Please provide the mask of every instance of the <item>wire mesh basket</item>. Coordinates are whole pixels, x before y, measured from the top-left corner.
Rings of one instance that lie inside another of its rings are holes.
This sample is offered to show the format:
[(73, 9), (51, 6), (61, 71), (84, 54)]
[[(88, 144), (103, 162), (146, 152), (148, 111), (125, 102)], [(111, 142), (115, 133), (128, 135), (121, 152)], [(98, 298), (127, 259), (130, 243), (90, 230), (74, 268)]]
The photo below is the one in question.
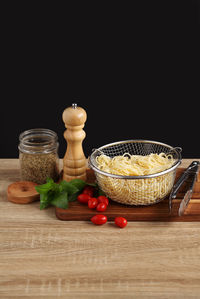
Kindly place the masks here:
[[(105, 194), (114, 201), (124, 204), (131, 205), (150, 205), (159, 202), (168, 196), (173, 186), (177, 168), (181, 162), (181, 147), (173, 147), (163, 143), (155, 141), (143, 140), (128, 140), (108, 144), (94, 150), (89, 159), (89, 165), (94, 171), (98, 185)], [(134, 155), (140, 155), (145, 156), (152, 153), (157, 154), (164, 153), (173, 157), (173, 165), (169, 168), (163, 171), (147, 175), (127, 176), (109, 173), (102, 170), (98, 167), (97, 157), (103, 154), (111, 158), (127, 154)]]

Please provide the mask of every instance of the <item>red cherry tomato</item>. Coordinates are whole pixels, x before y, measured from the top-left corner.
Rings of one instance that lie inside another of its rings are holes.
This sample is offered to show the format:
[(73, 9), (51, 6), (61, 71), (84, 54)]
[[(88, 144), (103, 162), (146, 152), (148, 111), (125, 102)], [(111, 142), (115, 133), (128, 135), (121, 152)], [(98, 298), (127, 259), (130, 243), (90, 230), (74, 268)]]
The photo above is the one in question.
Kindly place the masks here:
[(88, 207), (91, 209), (93, 209), (97, 207), (98, 203), (98, 202), (97, 198), (90, 198), (88, 201)]
[(109, 203), (109, 199), (105, 196), (98, 196), (98, 198), (97, 198), (100, 204), (101, 203), (105, 203), (107, 206)]
[(88, 204), (89, 199), (92, 198), (87, 194), (83, 194), (83, 193), (79, 195), (78, 196), (77, 198), (79, 202), (84, 204)]
[(96, 214), (98, 215), (93, 216), (91, 219), (92, 222), (97, 225), (102, 225), (106, 223), (107, 221), (107, 217), (106, 216), (101, 214)]
[(116, 217), (115, 219), (115, 223), (118, 227), (123, 228), (127, 225), (127, 220), (123, 217)]
[(96, 208), (97, 211), (105, 211), (107, 208), (107, 204), (106, 204), (102, 202), (103, 203), (99, 203)]
[(82, 193), (85, 194), (87, 194), (92, 197), (94, 193), (94, 187), (90, 186), (85, 186)]

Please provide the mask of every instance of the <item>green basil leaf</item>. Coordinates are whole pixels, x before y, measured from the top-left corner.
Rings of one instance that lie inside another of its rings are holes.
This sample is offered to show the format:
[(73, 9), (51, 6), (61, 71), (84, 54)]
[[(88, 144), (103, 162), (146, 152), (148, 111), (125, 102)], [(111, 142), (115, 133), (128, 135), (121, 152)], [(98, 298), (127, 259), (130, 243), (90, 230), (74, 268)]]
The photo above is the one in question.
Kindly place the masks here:
[(40, 194), (45, 194), (49, 192), (50, 190), (54, 189), (57, 184), (56, 185), (52, 179), (47, 179), (47, 183), (40, 185), (35, 186), (36, 191)]
[(60, 189), (59, 184), (55, 183), (54, 184), (52, 187), (51, 191), (56, 193), (60, 191)]
[(45, 194), (50, 190), (51, 190), (50, 186), (49, 186), (45, 184), (43, 185), (41, 185), (35, 186), (36, 191), (40, 194)]
[(40, 210), (47, 208), (50, 204), (51, 200), (51, 198), (47, 193), (45, 194), (40, 194)]
[(95, 194), (99, 195), (103, 194), (96, 183), (87, 183), (84, 181), (80, 179), (74, 179), (69, 182), (68, 182), (64, 180), (59, 183), (55, 183), (52, 178), (47, 178), (46, 183), (46, 184), (39, 185), (35, 187), (35, 188), (40, 195), (40, 209), (43, 209), (49, 206), (49, 205), (53, 205), (57, 207), (65, 209), (68, 208), (68, 204), (69, 202), (77, 200), (77, 196), (82, 192), (83, 188), (87, 185), (93, 186), (95, 189)]
[(74, 186), (80, 191), (86, 186), (86, 182), (80, 179), (74, 179), (69, 182), (69, 183)]
[(68, 196), (67, 192), (60, 192), (62, 193), (55, 194), (53, 200), (52, 199), (51, 204), (57, 207), (64, 209), (68, 208)]
[(82, 192), (80, 191), (77, 192), (72, 194), (68, 196), (68, 201), (71, 202), (77, 200), (77, 196)]
[(52, 178), (47, 177), (46, 180), (47, 183), (53, 183), (54, 185), (54, 182)]
[(77, 192), (78, 191), (80, 190), (75, 186), (69, 182), (68, 182), (64, 180), (62, 181), (61, 181), (59, 185), (61, 189), (60, 191), (62, 192), (63, 191), (68, 193), (68, 195), (70, 195)]

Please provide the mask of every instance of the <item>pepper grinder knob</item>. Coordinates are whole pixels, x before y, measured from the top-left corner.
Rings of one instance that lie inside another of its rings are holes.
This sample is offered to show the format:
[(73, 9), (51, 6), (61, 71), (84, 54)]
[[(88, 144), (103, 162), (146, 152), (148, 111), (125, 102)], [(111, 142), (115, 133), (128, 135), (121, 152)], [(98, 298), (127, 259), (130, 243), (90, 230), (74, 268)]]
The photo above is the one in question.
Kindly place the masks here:
[(67, 130), (63, 133), (67, 143), (67, 149), (65, 155), (63, 159), (63, 180), (69, 181), (75, 178), (80, 178), (78, 179), (86, 180), (86, 159), (83, 150), (82, 146), (82, 142), (86, 135), (85, 131), (81, 129), (84, 127), (87, 117), (86, 111), (82, 107), (78, 107), (76, 103), (73, 103), (71, 107), (66, 108), (63, 112), (62, 117), (64, 123)]

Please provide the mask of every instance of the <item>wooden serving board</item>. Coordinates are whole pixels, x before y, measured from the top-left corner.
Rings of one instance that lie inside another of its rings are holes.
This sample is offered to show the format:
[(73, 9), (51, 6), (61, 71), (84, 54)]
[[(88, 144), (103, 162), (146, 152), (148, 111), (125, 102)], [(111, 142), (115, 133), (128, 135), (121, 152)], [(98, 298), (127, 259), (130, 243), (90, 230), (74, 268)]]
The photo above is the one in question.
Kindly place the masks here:
[[(200, 221), (200, 172), (195, 185), (193, 194), (189, 204), (183, 216), (179, 217), (178, 215), (178, 211), (180, 203), (187, 189), (187, 182), (182, 185), (176, 199), (173, 200), (172, 211), (170, 215), (169, 210), (169, 202), (168, 198), (159, 203), (153, 205), (147, 206), (133, 206), (123, 205), (110, 200), (109, 206), (105, 212), (98, 212), (95, 210), (90, 210), (86, 205), (81, 204), (77, 201), (69, 203), (69, 208), (67, 209), (56, 208), (55, 212), (58, 219), (67, 221), (74, 220), (78, 221), (85, 220), (90, 220), (92, 216), (98, 214), (102, 214), (106, 215), (109, 221), (113, 221), (115, 217), (120, 216), (125, 217), (129, 221)], [(88, 169), (87, 172), (87, 182), (94, 182), (95, 178), (93, 171)], [(176, 181), (186, 168), (178, 168), (176, 175)]]

